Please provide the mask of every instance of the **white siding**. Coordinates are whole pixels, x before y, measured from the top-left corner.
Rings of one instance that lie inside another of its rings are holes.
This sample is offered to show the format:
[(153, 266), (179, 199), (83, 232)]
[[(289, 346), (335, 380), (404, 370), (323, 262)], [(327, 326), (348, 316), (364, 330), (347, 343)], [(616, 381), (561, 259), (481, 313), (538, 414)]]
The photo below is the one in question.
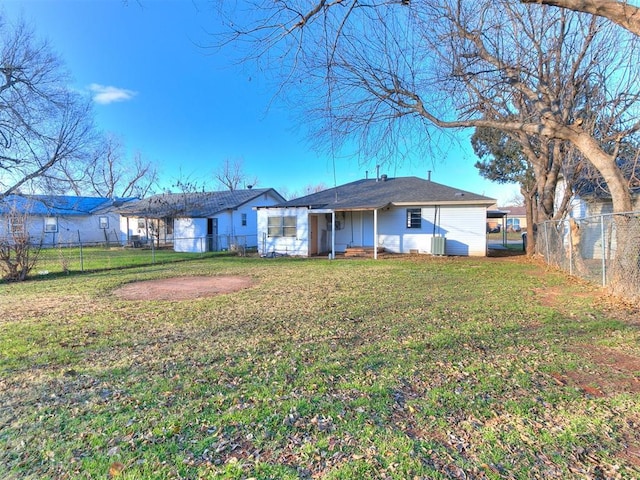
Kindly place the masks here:
[[(297, 256), (309, 256), (309, 247), (308, 243), (309, 235), (309, 211), (305, 208), (260, 208), (257, 212), (258, 253), (263, 256), (275, 253)], [(269, 237), (268, 232), (268, 218), (272, 216), (296, 216), (297, 220), (296, 229), (297, 232), (296, 237)]]
[(200, 253), (208, 251), (207, 232), (207, 219), (176, 218), (174, 222), (174, 250), (177, 252), (189, 252)]
[(487, 251), (486, 232), (486, 208), (481, 206), (480, 207), (468, 206), (448, 206), (442, 208), (440, 218), (440, 228), (442, 229), (446, 239), (446, 255), (452, 255), (485, 256)]
[[(246, 204), (235, 210), (223, 212), (215, 217), (218, 219), (218, 235), (232, 237), (247, 247), (254, 248), (258, 246), (257, 221), (257, 213), (254, 207), (268, 205), (276, 202), (272, 200), (267, 202), (263, 199), (260, 199)], [(246, 215), (246, 225), (242, 225), (242, 220), (243, 214)]]
[(431, 239), (434, 231), (432, 219), (433, 219), (433, 207), (425, 208), (421, 208), (422, 215), (421, 228), (407, 228), (407, 208), (420, 208), (418, 207), (399, 207), (386, 210), (379, 211), (378, 216), (378, 246), (382, 246), (388, 251), (395, 253), (409, 253), (414, 250), (420, 253), (431, 253)]
[[(45, 217), (39, 216), (26, 216), (27, 230), (33, 242), (41, 242), (44, 247), (60, 245), (99, 244), (120, 242), (119, 233), (119, 216), (114, 213), (102, 213), (93, 215), (56, 216), (58, 232), (44, 232)], [(7, 217), (0, 217), (0, 237), (8, 235), (9, 229)], [(105, 230), (100, 227), (99, 216), (106, 216), (109, 220), (109, 227)]]
[(421, 207), (421, 213), (422, 217), (421, 228), (407, 228), (407, 209), (416, 207), (405, 206), (379, 211), (378, 216), (378, 245), (383, 247), (388, 251), (396, 253), (409, 253), (413, 251), (420, 253), (431, 253), (431, 242), (433, 236), (444, 236), (446, 240), (446, 255), (479, 256), (486, 256), (486, 208), (482, 206), (442, 206), (437, 213), (435, 207)]

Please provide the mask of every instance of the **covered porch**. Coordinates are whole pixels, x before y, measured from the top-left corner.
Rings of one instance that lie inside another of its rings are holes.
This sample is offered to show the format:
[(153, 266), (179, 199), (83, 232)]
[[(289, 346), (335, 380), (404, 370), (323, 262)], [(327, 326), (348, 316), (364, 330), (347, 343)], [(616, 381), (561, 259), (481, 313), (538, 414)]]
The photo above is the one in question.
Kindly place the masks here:
[(309, 256), (329, 256), (336, 259), (336, 256), (377, 258), (378, 254), (384, 251), (384, 247), (377, 245), (378, 231), (378, 214), (380, 209), (345, 209), (341, 210), (321, 209), (310, 209), (308, 219)]

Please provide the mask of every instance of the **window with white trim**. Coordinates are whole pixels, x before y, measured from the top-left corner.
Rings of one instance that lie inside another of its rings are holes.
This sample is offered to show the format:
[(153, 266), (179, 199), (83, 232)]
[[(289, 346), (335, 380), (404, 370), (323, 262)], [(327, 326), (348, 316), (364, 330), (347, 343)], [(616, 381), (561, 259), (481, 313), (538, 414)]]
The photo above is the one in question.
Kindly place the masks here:
[(422, 213), (420, 208), (410, 208), (406, 210), (407, 222), (407, 228), (421, 228), (422, 224)]
[(9, 233), (14, 234), (20, 234), (25, 233), (25, 228), (24, 219), (22, 218), (10, 218), (8, 222)]
[(268, 237), (296, 237), (297, 233), (297, 216), (270, 216), (268, 219)]
[(57, 217), (44, 217), (44, 232), (49, 233), (54, 233), (58, 232), (58, 221)]
[(99, 219), (99, 228), (104, 229), (106, 229), (105, 230), (109, 228), (109, 220), (108, 216), (100, 216)]

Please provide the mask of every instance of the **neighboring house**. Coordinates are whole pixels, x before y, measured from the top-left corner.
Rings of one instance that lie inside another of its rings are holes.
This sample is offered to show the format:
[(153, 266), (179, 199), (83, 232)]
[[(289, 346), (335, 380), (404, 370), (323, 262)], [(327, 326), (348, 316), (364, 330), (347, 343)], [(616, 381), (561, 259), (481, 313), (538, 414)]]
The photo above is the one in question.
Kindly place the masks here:
[(486, 233), (504, 233), (506, 230), (506, 218), (508, 214), (507, 212), (500, 209), (495, 205), (492, 205), (487, 211), (487, 216)]
[(153, 241), (156, 246), (171, 245), (176, 252), (196, 252), (217, 251), (238, 248), (257, 248), (257, 230), (256, 207), (272, 205), (285, 200), (276, 190), (270, 188), (260, 189), (252, 188), (242, 190), (189, 193), (168, 193), (156, 195), (128, 204), (119, 211), (122, 216), (120, 229), (128, 244), (135, 246), (142, 245)]
[[(575, 219), (581, 219), (587, 217), (611, 214), (613, 211), (613, 205), (611, 196), (603, 184), (588, 179), (583, 180), (572, 186), (571, 198), (570, 202), (568, 215)], [(632, 210), (636, 211), (640, 210), (640, 188), (637, 184), (630, 187), (632, 206)], [(556, 210), (559, 206), (558, 204), (562, 198), (567, 188), (566, 183), (562, 177), (557, 185), (555, 197), (556, 201)]]
[[(571, 198), (567, 215), (563, 222), (564, 229), (557, 230), (562, 234), (562, 244), (568, 253), (572, 247), (572, 238), (577, 233), (580, 245), (580, 254), (583, 259), (594, 259), (599, 260), (603, 258), (604, 252), (616, 249), (616, 237), (612, 234), (613, 202), (610, 194), (602, 183), (587, 180), (572, 186)], [(632, 212), (640, 212), (640, 186), (630, 186)], [(562, 178), (558, 183), (556, 191), (556, 203), (564, 195), (567, 185)], [(576, 220), (573, 232), (570, 224)]]
[(499, 210), (506, 212), (505, 223), (505, 227), (508, 232), (518, 232), (526, 230), (527, 226), (526, 213), (526, 206), (505, 206), (503, 207), (499, 207)]
[(44, 246), (90, 244), (119, 244), (120, 240), (119, 230), (120, 218), (116, 209), (135, 199), (132, 198), (119, 198), (115, 199), (92, 197), (44, 195), (9, 195), (0, 202), (0, 238), (21, 233), (28, 233), (32, 243), (40, 243)]
[(493, 199), (415, 177), (389, 178), (383, 174), (379, 179), (364, 179), (275, 205), (258, 207), (258, 247), (260, 255), (286, 254), (300, 256), (329, 255), (333, 257), (339, 253), (348, 253), (349, 249), (370, 248), (375, 259), (379, 249), (395, 253), (414, 253), (483, 256), (487, 253), (486, 226), (487, 208), (495, 203)]

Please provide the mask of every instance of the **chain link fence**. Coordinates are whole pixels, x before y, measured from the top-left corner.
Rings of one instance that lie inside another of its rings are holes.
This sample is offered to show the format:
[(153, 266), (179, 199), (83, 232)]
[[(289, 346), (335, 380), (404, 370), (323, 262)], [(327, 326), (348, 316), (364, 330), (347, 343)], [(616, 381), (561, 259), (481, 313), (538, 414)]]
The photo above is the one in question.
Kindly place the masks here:
[(547, 221), (538, 225), (536, 241), (536, 253), (544, 257), (546, 262), (566, 271), (571, 274), (609, 288), (615, 293), (633, 299), (640, 299), (640, 211), (620, 214), (610, 214), (558, 221)]
[[(125, 268), (147, 265), (161, 264), (226, 255), (246, 256), (257, 250), (257, 236), (253, 240), (248, 236), (219, 235), (187, 238), (176, 238), (171, 242), (161, 242), (138, 239), (134, 242), (126, 242), (122, 244), (111, 241), (107, 243), (60, 243), (40, 246), (34, 243), (32, 247), (34, 251), (39, 250), (37, 260), (31, 272), (31, 276)], [(179, 245), (186, 247), (177, 251)]]

